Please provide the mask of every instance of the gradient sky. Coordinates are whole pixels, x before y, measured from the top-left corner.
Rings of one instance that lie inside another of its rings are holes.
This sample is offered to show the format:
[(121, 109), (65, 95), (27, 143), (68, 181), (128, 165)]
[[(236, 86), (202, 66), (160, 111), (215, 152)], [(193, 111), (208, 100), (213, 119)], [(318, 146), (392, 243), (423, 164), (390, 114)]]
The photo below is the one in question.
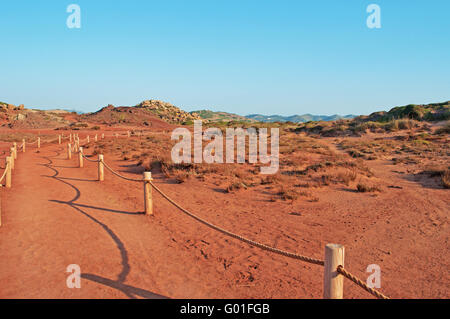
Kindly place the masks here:
[[(450, 101), (450, 0), (381, 0), (369, 1), (348, 0), (312, 1), (217, 0), (151, 1), (123, 0), (22, 1), (0, 1), (0, 101), (32, 107), (74, 109), (84, 111), (93, 111), (110, 103), (116, 105), (134, 105), (145, 99), (161, 99), (189, 111), (203, 108), (233, 112), (244, 115), (254, 113), (287, 115), (308, 113), (319, 114), (365, 114), (399, 105)], [(381, 7), (382, 29), (368, 29), (366, 7), (374, 2)], [(81, 7), (81, 29), (68, 29), (66, 8), (73, 2)]]

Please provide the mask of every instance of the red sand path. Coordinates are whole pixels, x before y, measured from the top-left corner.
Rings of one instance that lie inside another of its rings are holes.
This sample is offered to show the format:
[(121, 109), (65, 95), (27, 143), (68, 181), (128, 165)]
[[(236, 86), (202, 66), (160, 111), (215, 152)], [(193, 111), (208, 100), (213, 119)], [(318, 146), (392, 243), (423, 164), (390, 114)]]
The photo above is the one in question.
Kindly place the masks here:
[[(70, 160), (66, 159), (65, 146), (52, 145), (42, 147), (40, 151), (31, 148), (24, 154), (20, 153), (13, 176), (13, 188), (2, 190), (2, 210), (3, 224), (0, 230), (0, 298), (159, 298), (164, 297), (179, 298), (250, 297), (255, 296), (270, 297), (277, 288), (280, 278), (273, 278), (272, 269), (291, 263), (296, 265), (297, 270), (309, 271), (314, 268), (314, 289), (289, 287), (281, 289), (282, 296), (312, 297), (314, 292), (320, 298), (321, 284), (321, 268), (315, 265), (301, 265), (284, 257), (267, 253), (219, 234), (177, 212), (175, 208), (160, 198), (155, 207), (155, 217), (148, 217), (142, 214), (143, 202), (142, 184), (124, 181), (112, 175), (105, 169), (106, 181), (101, 183), (97, 181), (97, 163), (85, 162), (85, 168), (78, 168), (76, 155)], [(266, 281), (255, 292), (252, 288), (252, 274), (238, 269), (257, 268), (262, 259), (266, 259)], [(79, 264), (82, 274), (81, 289), (69, 289), (66, 285), (67, 274), (66, 269), (69, 264)], [(225, 271), (235, 262), (238, 267), (236, 272)], [(114, 161), (110, 161), (115, 168), (121, 171)], [(216, 252), (207, 252), (209, 247)], [(286, 277), (291, 277), (288, 270)]]
[[(66, 160), (65, 147), (50, 144), (39, 151), (30, 147), (25, 154), (20, 154), (13, 176), (13, 189), (1, 189), (2, 205), (2, 225), (0, 229), (0, 298), (319, 298), (322, 294), (322, 267), (305, 263), (263, 251), (225, 236), (189, 218), (155, 194), (155, 217), (142, 215), (143, 203), (143, 184), (124, 181), (105, 171), (106, 181), (98, 183), (96, 163), (85, 162), (85, 168), (77, 168), (77, 159)], [(358, 201), (363, 195), (352, 192), (324, 193), (319, 203), (271, 203), (260, 193), (227, 194), (202, 188), (201, 182), (196, 181), (174, 186), (155, 173), (155, 182), (173, 198), (206, 219), (235, 232), (270, 245), (316, 258), (322, 258), (324, 244), (333, 241), (346, 245), (346, 268), (358, 275), (363, 275), (369, 261), (382, 265), (382, 292), (394, 298), (436, 297), (448, 299), (448, 251), (448, 231), (446, 217), (448, 206), (444, 190), (424, 189), (419, 185), (395, 176), (383, 167), (373, 166), (377, 174), (405, 188)], [(79, 264), (82, 274), (81, 289), (69, 289), (66, 285), (66, 267), (71, 264)], [(372, 298), (364, 291), (346, 280), (344, 292), (345, 298)], [(125, 162), (105, 158), (116, 170), (123, 172)], [(123, 173), (139, 179), (140, 173)], [(301, 216), (289, 214), (293, 211), (301, 211)]]

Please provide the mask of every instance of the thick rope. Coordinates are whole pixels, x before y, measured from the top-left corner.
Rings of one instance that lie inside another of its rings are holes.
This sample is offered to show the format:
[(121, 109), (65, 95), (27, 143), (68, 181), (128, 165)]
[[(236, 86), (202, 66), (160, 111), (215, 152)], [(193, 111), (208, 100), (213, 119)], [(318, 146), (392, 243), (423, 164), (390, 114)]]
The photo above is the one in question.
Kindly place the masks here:
[(162, 196), (176, 207), (189, 216), (211, 228), (231, 237), (239, 240), (251, 245), (277, 254), (296, 259), (306, 262), (319, 265), (324, 265), (324, 261), (317, 259), (282, 250), (251, 240), (239, 235), (226, 230), (220, 227), (210, 223), (203, 219), (190, 212), (179, 205), (171, 199), (154, 184), (150, 182), (151, 186)]
[[(201, 218), (182, 207), (170, 198), (152, 182), (148, 182), (156, 191), (173, 205), (192, 218), (215, 230), (216, 230), (226, 235), (239, 240), (253, 246), (287, 257), (300, 260), (309, 263), (320, 265), (324, 266), (324, 261), (279, 249), (254, 241), (240, 235), (233, 233), (211, 223)], [(370, 287), (358, 278), (349, 272), (342, 266), (337, 266), (337, 272), (341, 274), (371, 294), (380, 299), (388, 299), (390, 298)], [(134, 179), (126, 177), (114, 171), (106, 162), (99, 160), (92, 160), (86, 157), (83, 153), (84, 152), (80, 151), (76, 153), (81, 153), (82, 157), (91, 162), (102, 162), (107, 169), (116, 176), (129, 181), (137, 182), (141, 182), (144, 180), (138, 179)], [(0, 184), (6, 175), (6, 170), (0, 180)]]
[(58, 139), (47, 140), (46, 142), (45, 140), (42, 142), (47, 143), (52, 143), (57, 141), (60, 139), (56, 138)]
[(389, 299), (389, 297), (388, 297), (374, 289), (369, 287), (368, 285), (361, 280), (352, 274), (347, 271), (341, 264), (337, 268), (337, 272), (343, 275), (343, 276), (347, 278), (366, 291), (373, 295), (379, 299)]
[(81, 153), (83, 158), (91, 162), (100, 162), (100, 160), (96, 159), (98, 160), (94, 160), (90, 159), (87, 157), (86, 156), (82, 151)]
[(2, 176), (1, 178), (0, 176), (0, 184), (1, 184), (3, 180), (6, 176), (7, 171), (8, 169), (8, 165), (10, 164), (7, 164), (5, 168), (5, 170)]
[(119, 177), (126, 180), (136, 182), (143, 182), (143, 180), (141, 179), (134, 179), (126, 177), (116, 172), (110, 167), (105, 163), (107, 162), (102, 161), (102, 162), (104, 165), (110, 172)]

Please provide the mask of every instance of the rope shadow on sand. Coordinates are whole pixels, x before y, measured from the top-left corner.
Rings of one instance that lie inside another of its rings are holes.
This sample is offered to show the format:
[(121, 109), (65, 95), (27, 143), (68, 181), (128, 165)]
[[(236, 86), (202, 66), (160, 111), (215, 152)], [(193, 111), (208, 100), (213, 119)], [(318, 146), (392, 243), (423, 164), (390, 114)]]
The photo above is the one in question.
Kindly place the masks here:
[[(75, 203), (75, 201), (79, 199), (81, 195), (80, 190), (74, 185), (66, 181), (62, 177), (58, 177), (59, 171), (52, 166), (53, 162), (48, 156), (41, 156), (49, 162), (45, 164), (38, 164), (48, 168), (54, 171), (54, 175), (50, 176), (47, 176), (65, 184), (73, 189), (76, 193), (73, 199), (66, 201), (62, 201), (50, 200), (50, 201), (67, 205), (74, 209), (102, 227), (115, 243), (120, 253), (122, 268), (121, 272), (117, 275), (117, 279), (115, 280), (108, 279), (94, 274), (81, 274), (82, 278), (93, 281), (97, 283), (105, 285), (118, 290), (125, 294), (129, 298), (134, 299), (138, 296), (145, 298), (167, 298), (165, 297), (146, 290), (130, 286), (124, 283), (127, 277), (130, 272), (130, 268), (128, 254), (124, 244), (120, 239), (108, 226), (81, 209), (78, 207), (84, 207), (88, 208), (90, 206)], [(61, 154), (62, 148), (58, 149), (60, 150), (54, 151), (57, 154), (51, 158), (56, 158)], [(107, 209), (95, 207), (91, 207), (89, 208), (111, 211)], [(114, 211), (117, 212), (124, 213), (119, 211)]]

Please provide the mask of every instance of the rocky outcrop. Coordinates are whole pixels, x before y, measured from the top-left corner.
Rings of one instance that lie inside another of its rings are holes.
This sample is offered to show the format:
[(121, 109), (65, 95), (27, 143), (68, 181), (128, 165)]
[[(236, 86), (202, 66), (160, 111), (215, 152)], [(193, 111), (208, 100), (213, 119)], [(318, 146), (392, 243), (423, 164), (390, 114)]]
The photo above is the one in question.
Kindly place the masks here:
[(166, 121), (171, 123), (175, 123), (179, 124), (194, 120), (201, 119), (197, 114), (193, 114), (186, 112), (175, 106), (167, 102), (162, 101), (158, 100), (146, 100), (135, 106), (138, 108), (143, 108), (153, 113), (162, 119)]
[(2, 102), (0, 102), (0, 111), (5, 112), (7, 112), (17, 110), (24, 110), (24, 105), (22, 104), (18, 106), (15, 106), (15, 105)]

